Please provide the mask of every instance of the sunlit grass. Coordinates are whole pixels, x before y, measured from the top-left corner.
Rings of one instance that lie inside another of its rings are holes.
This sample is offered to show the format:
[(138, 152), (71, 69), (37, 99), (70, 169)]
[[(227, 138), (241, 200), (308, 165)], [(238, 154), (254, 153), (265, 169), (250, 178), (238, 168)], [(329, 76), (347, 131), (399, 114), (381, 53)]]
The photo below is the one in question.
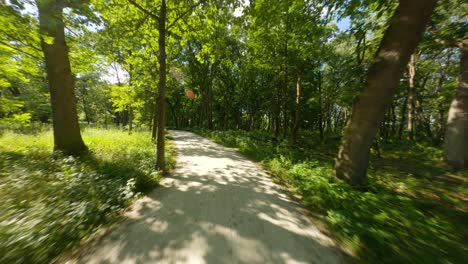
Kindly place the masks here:
[(312, 211), (319, 214), (340, 241), (360, 262), (375, 263), (463, 263), (468, 257), (468, 246), (466, 242), (468, 237), (467, 216), (468, 209), (466, 200), (468, 172), (451, 172), (440, 160), (441, 150), (420, 144), (382, 145), (383, 160), (373, 156), (369, 173), (369, 184), (366, 191), (357, 191), (333, 176), (333, 158), (337, 151), (338, 139), (330, 140), (323, 143), (304, 138), (298, 146), (291, 146), (286, 142), (274, 144), (268, 134), (259, 132), (225, 131), (195, 131), (203, 135), (209, 137), (222, 144), (236, 148), (249, 157), (262, 163), (273, 175), (276, 180), (288, 186), (297, 194), (301, 195), (306, 206), (310, 207)]
[[(160, 178), (159, 174), (154, 170), (154, 160), (155, 146), (151, 143), (149, 132), (135, 132), (129, 136), (128, 132), (115, 129), (110, 130), (86, 128), (83, 133), (83, 138), (90, 150), (89, 154), (81, 158), (62, 156), (53, 157), (52, 152), (53, 144), (51, 131), (44, 131), (36, 133), (22, 134), (6, 131), (0, 137), (0, 222), (0, 263), (47, 263), (67, 249), (71, 248), (101, 225), (111, 222), (117, 216), (121, 209), (126, 207), (134, 198), (156, 186)], [(172, 151), (168, 151), (168, 165), (173, 165)]]

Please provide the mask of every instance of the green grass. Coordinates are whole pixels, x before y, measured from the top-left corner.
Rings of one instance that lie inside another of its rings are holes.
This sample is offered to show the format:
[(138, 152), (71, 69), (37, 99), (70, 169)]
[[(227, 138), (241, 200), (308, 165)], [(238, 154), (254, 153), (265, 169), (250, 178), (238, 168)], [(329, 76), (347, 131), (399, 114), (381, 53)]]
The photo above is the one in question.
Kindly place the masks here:
[[(130, 135), (125, 131), (114, 129), (107, 130), (87, 128), (83, 132), (83, 138), (90, 150), (89, 154), (80, 158), (61, 156), (54, 158), (52, 154), (53, 143), (51, 130), (24, 133), (4, 132), (0, 137), (0, 263), (48, 263), (63, 252), (75, 246), (102, 225), (108, 224), (117, 218), (119, 212), (134, 199), (157, 185), (160, 178), (159, 173), (154, 170), (154, 160), (155, 146), (151, 143), (149, 132), (136, 132)], [(174, 161), (169, 142), (167, 154), (168, 165), (173, 167)]]
[(195, 132), (228, 146), (236, 148), (250, 158), (260, 162), (271, 172), (276, 180), (287, 186), (302, 197), (304, 202), (328, 227), (357, 262), (372, 263), (462, 263), (468, 259), (468, 242), (467, 171), (453, 173), (440, 161), (441, 151), (432, 147), (418, 144), (382, 145), (382, 159), (372, 158), (369, 173), (369, 184), (366, 191), (357, 191), (333, 176), (333, 159), (337, 151), (338, 139), (330, 140), (322, 143), (309, 140), (317, 135), (307, 135), (297, 147), (290, 146), (286, 141), (275, 146), (270, 140), (272, 136), (262, 132), (222, 131), (207, 131), (199, 130)]

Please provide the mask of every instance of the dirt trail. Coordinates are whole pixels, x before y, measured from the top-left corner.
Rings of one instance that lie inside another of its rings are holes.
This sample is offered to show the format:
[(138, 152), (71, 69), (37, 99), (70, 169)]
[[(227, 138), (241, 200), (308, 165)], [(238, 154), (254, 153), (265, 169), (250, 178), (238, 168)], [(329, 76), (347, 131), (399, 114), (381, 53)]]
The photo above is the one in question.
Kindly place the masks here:
[(189, 132), (171, 131), (178, 152), (177, 167), (170, 177), (164, 179), (160, 187), (146, 197), (138, 200), (126, 214), (127, 219), (110, 231), (92, 246), (77, 260), (70, 263), (211, 263), (215, 264), (232, 263), (344, 263), (343, 258), (330, 238), (323, 234), (307, 219), (301, 206), (295, 202), (263, 172), (261, 168), (234, 151)]

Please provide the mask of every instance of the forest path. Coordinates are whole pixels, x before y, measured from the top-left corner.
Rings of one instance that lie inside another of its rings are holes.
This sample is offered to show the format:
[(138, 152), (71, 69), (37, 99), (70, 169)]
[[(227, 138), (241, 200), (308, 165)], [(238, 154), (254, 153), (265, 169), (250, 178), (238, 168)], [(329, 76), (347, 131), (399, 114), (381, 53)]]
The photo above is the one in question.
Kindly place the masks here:
[(170, 176), (163, 180), (160, 187), (146, 197), (135, 202), (126, 214), (126, 219), (83, 252), (77, 263), (212, 263), (216, 264), (233, 263), (344, 263), (344, 258), (334, 246), (333, 240), (322, 233), (309, 221), (300, 205), (290, 199), (286, 193), (257, 165), (232, 150), (189, 132), (171, 131), (177, 151), (177, 167)]

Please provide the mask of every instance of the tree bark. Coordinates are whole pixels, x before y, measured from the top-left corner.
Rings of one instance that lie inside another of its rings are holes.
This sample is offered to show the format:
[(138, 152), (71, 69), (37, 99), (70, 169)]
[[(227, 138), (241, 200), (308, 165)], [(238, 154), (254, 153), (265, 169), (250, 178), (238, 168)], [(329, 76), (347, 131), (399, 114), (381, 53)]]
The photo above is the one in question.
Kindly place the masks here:
[(133, 107), (131, 106), (129, 106), (128, 114), (129, 118), (128, 116), (129, 127), (129, 131), (128, 129), (129, 134), (131, 134), (133, 129), (133, 118), (134, 120)]
[(400, 116), (399, 127), (398, 134), (398, 138), (400, 141), (403, 137), (403, 135), (406, 119), (406, 114), (408, 102), (408, 98), (406, 95), (405, 98), (401, 107)]
[(457, 89), (455, 90), (453, 99), (449, 109), (444, 142), (444, 149), (443, 158), (446, 163), (456, 169), (468, 168), (468, 87), (468, 39), (464, 39), (459, 45), (461, 55), (459, 79)]
[(39, 11), (39, 26), (41, 34), (41, 45), (44, 56), (51, 98), (53, 123), (54, 151), (60, 151), (68, 155), (79, 155), (84, 153), (88, 150), (81, 137), (76, 105), (75, 89), (75, 85), (71, 70), (68, 52), (68, 48), (65, 39), (63, 16), (63, 8), (62, 1), (55, 1), (35, 0)]
[(296, 144), (297, 143), (298, 133), (300, 125), (300, 109), (301, 85), (301, 74), (299, 74), (297, 78), (296, 85), (296, 92), (295, 109), (294, 124), (292, 134), (292, 140), (293, 144)]
[(158, 111), (158, 99), (157, 94), (155, 98), (156, 98), (153, 110), (152, 119), (152, 127), (151, 132), (152, 130), (152, 137), (151, 135), (152, 142), (156, 142), (157, 133), (158, 119), (157, 121)]
[(342, 142), (336, 162), (335, 169), (336, 176), (357, 187), (365, 183), (369, 158), (370, 148), (387, 109), (390, 104), (406, 65), (420, 40), (425, 28), (436, 5), (437, 0), (400, 0), (397, 8), (384, 35), (367, 76), (363, 92), (355, 100), (351, 117), (344, 131)]
[(156, 168), (160, 170), (164, 173), (166, 172), (165, 161), (165, 108), (166, 86), (166, 51), (165, 47), (166, 37), (166, 0), (161, 0), (161, 7), (159, 17), (159, 24), (158, 26), (159, 34), (158, 38), (159, 52), (158, 60), (159, 64), (159, 76), (157, 104), (157, 140), (156, 163)]
[(407, 119), (408, 139), (413, 142), (415, 133), (414, 128), (415, 104), (415, 80), (414, 82), (415, 76), (416, 58), (415, 54), (412, 54), (411, 57), (410, 62), (408, 65), (409, 80), (408, 101), (408, 115)]
[(324, 134), (323, 121), (323, 116), (322, 97), (322, 80), (321, 73), (319, 70), (318, 74), (317, 83), (318, 87), (319, 99), (318, 103), (319, 105), (319, 113), (318, 117), (319, 133), (320, 141), (323, 141)]

